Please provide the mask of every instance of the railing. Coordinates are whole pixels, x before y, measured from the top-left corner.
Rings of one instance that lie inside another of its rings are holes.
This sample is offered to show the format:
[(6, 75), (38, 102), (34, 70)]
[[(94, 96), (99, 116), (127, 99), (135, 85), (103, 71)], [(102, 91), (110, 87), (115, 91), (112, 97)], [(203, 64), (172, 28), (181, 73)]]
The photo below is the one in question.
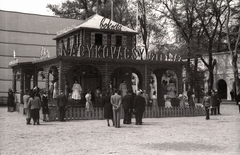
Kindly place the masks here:
[[(186, 108), (174, 107), (170, 108), (160, 107), (155, 108), (151, 107), (146, 107), (143, 116), (143, 118), (153, 118), (172, 117), (186, 117), (203, 116), (205, 115), (205, 111), (204, 109), (200, 107), (190, 108)], [(104, 111), (102, 107), (94, 107), (92, 112), (87, 112), (85, 108), (86, 107), (76, 106), (66, 106), (65, 116), (65, 120), (67, 121), (72, 120), (83, 120), (90, 119), (88, 120), (99, 119), (104, 119)], [(58, 108), (55, 106), (50, 106), (49, 109), (49, 121), (57, 121), (59, 116)], [(123, 108), (120, 115), (122, 119), (124, 115), (123, 112)]]

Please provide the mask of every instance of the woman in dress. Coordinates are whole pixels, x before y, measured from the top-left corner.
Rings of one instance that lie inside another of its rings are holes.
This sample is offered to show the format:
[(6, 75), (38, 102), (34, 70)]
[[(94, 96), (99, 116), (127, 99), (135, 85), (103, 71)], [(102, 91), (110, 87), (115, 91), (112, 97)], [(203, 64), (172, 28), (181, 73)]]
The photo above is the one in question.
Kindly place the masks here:
[(9, 88), (7, 102), (8, 108), (8, 112), (13, 112), (14, 110), (14, 98), (15, 100), (14, 95), (12, 89)]
[(55, 81), (53, 85), (54, 86), (53, 93), (53, 99), (57, 99), (57, 94), (58, 90), (57, 85), (57, 81)]
[(168, 95), (164, 95), (165, 103), (165, 108), (169, 108), (172, 107), (171, 104), (171, 97), (167, 94)]
[(157, 108), (158, 106), (157, 100), (156, 91), (154, 91), (152, 97), (153, 102), (152, 107)]
[(119, 89), (121, 92), (122, 97), (124, 97), (127, 93), (127, 86), (125, 80), (123, 80), (119, 87)]
[(77, 81), (76, 80), (72, 88), (72, 99), (76, 100), (80, 100), (81, 99), (81, 95), (82, 89), (80, 83), (79, 85)]
[(91, 112), (93, 109), (92, 101), (91, 98), (92, 100), (91, 90), (88, 90), (88, 92), (85, 96), (86, 100), (86, 110), (87, 112)]
[(48, 117), (49, 112), (48, 105), (48, 98), (45, 91), (43, 92), (42, 101), (42, 107), (43, 121), (48, 121), (49, 120)]
[(185, 95), (181, 94), (180, 93), (178, 98), (180, 99), (180, 106), (181, 108), (185, 108), (185, 101), (187, 98)]
[(104, 96), (102, 104), (104, 108), (104, 118), (108, 120), (107, 121), (108, 126), (110, 126), (109, 121), (109, 119), (111, 119), (113, 123), (113, 127), (114, 125), (113, 118), (113, 114), (112, 105), (110, 99), (111, 101), (111, 97), (110, 92), (107, 92), (105, 98)]

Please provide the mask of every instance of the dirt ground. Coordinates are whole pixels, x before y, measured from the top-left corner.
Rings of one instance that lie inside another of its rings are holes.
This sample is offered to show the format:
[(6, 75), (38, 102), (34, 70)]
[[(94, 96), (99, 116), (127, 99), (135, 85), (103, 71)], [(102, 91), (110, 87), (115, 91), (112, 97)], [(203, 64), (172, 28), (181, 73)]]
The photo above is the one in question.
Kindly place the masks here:
[(0, 108), (0, 155), (13, 155), (17, 154), (22, 155), (78, 155), (82, 154), (99, 155), (110, 154), (123, 155), (127, 154), (158, 155), (208, 155), (240, 155), (240, 115), (236, 105), (232, 104), (222, 104), (221, 109), (222, 115), (210, 116), (210, 120), (205, 120), (204, 116), (198, 117), (152, 118), (143, 118), (143, 126), (135, 125), (135, 119), (132, 125), (127, 125), (121, 124), (121, 128), (108, 127), (105, 120), (89, 120), (61, 122), (40, 122), (40, 126), (28, 125), (25, 124), (25, 116), (16, 112), (8, 113), (5, 106)]

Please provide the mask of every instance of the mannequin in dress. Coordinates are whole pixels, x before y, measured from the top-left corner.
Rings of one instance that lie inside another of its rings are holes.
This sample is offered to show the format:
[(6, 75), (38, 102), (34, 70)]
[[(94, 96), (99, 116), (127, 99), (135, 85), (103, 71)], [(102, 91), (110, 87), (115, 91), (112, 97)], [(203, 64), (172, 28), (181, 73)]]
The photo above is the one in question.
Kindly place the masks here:
[(124, 97), (127, 93), (127, 86), (125, 80), (123, 80), (119, 87), (119, 89), (121, 92), (122, 97)]
[(79, 85), (77, 81), (75, 81), (74, 85), (73, 83), (72, 92), (72, 99), (76, 100), (80, 100), (81, 99), (81, 95), (82, 89), (80, 83)]
[(57, 82), (56, 80), (53, 84), (54, 89), (53, 90), (53, 99), (57, 99), (57, 94), (58, 90), (57, 86)]
[(53, 97), (53, 93), (54, 87), (53, 81), (54, 82), (53, 80), (51, 83), (50, 81), (49, 88), (49, 92), (50, 98), (52, 101)]

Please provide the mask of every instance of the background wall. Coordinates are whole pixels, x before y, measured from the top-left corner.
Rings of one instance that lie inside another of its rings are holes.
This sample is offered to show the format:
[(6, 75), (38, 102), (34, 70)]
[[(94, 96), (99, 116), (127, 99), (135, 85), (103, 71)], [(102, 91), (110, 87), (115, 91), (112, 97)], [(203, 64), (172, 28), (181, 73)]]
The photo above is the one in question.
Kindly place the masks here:
[(46, 16), (34, 14), (30, 14), (15, 12), (6, 11), (0, 10), (0, 56), (0, 104), (5, 104), (7, 95), (8, 88), (12, 88), (12, 69), (8, 66), (9, 62), (13, 60), (13, 51), (15, 50), (16, 55), (16, 59), (18, 59), (18, 62), (30, 61), (34, 61), (40, 57), (40, 52), (42, 47), (50, 52), (50, 57), (57, 55), (56, 54), (56, 42), (51, 38), (54, 38), (57, 32), (69, 26), (74, 25), (80, 23), (80, 21), (75, 19), (60, 18), (51, 16)]

